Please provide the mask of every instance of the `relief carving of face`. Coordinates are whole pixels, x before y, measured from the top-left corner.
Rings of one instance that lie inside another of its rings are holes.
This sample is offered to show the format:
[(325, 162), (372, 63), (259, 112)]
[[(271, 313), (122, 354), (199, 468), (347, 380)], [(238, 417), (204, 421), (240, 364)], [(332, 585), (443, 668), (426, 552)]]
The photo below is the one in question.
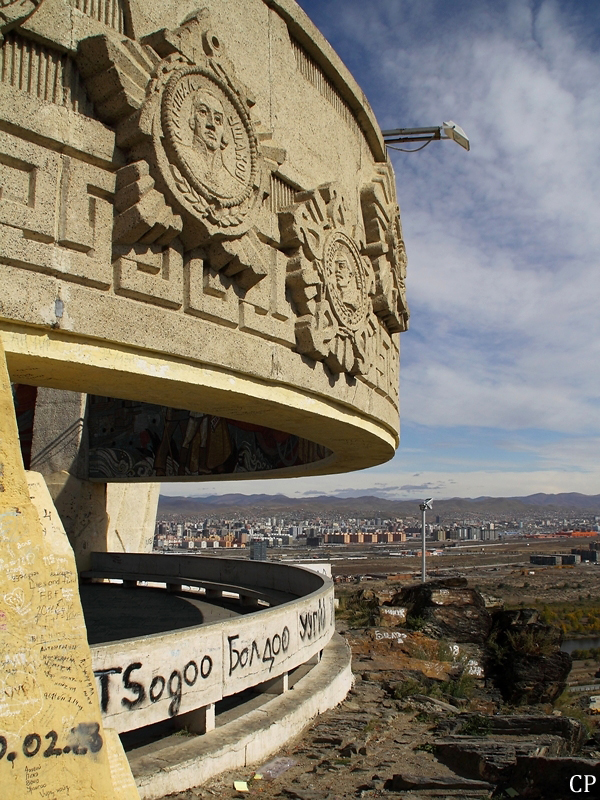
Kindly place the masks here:
[(190, 126), (194, 133), (193, 146), (199, 149), (205, 148), (212, 153), (218, 150), (223, 150), (229, 144), (225, 132), (225, 115), (222, 102), (210, 92), (203, 90), (197, 93), (193, 101), (190, 120)]
[(335, 268), (335, 278), (337, 287), (344, 305), (353, 310), (357, 308), (359, 303), (358, 292), (356, 282), (353, 271), (346, 256), (340, 251), (335, 258), (334, 262)]

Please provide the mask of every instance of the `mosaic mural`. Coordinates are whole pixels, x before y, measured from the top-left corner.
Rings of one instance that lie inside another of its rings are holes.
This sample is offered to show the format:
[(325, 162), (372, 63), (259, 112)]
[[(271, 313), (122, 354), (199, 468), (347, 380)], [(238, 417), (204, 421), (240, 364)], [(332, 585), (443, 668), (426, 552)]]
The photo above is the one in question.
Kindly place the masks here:
[(208, 414), (165, 407), (151, 404), (90, 395), (88, 399), (87, 428), (89, 443), (89, 477), (93, 480), (177, 479), (216, 475), (269, 471), (313, 463), (329, 457), (332, 452), (325, 447), (297, 436), (250, 423), (235, 421)]

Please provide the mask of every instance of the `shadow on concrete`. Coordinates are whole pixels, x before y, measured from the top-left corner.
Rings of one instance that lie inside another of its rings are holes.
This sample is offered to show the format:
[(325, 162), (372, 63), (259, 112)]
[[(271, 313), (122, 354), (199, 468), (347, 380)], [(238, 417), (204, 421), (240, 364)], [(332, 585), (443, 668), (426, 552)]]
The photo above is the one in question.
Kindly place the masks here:
[(168, 593), (161, 589), (140, 587), (133, 589), (114, 584), (91, 584), (80, 586), (80, 593), (85, 621), (88, 633), (88, 642), (92, 645), (170, 631), (201, 624), (205, 621), (204, 616), (198, 607), (177, 595)]
[(119, 584), (81, 584), (80, 594), (90, 645), (94, 645), (166, 632), (207, 623), (216, 622), (256, 611), (254, 607), (242, 607), (236, 599), (205, 600), (202, 595), (196, 597), (192, 592), (169, 593), (164, 589), (139, 586), (135, 588), (126, 588)]

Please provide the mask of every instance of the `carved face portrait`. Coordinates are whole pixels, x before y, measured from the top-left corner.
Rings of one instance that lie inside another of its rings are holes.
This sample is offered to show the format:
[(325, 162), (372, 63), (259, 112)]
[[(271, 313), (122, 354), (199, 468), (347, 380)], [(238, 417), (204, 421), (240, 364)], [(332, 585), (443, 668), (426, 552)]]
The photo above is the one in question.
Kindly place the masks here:
[(334, 231), (328, 236), (324, 246), (323, 261), (324, 275), (327, 291), (334, 313), (341, 324), (347, 329), (355, 330), (363, 324), (367, 313), (368, 294), (366, 288), (364, 274), (358, 249), (354, 241), (341, 231)]
[(225, 76), (219, 77), (209, 66), (193, 66), (175, 70), (164, 87), (161, 103), (161, 122), (162, 136), (155, 137), (155, 145), (166, 169), (167, 179), (173, 178), (170, 188), (177, 202), (205, 225), (232, 230), (243, 224), (246, 216), (259, 198), (259, 154), (257, 142), (246, 104)]
[(189, 94), (189, 126), (192, 132), (191, 139), (185, 147), (186, 161), (193, 175), (210, 191), (219, 196), (227, 198), (241, 194), (245, 184), (237, 174), (237, 148), (231, 153), (227, 150), (232, 133), (226, 111), (225, 98), (219, 97), (218, 90), (204, 86)]
[(228, 138), (225, 133), (225, 114), (223, 104), (214, 94), (206, 90), (200, 90), (195, 96), (192, 103), (190, 123), (194, 138), (193, 142), (196, 147), (202, 147), (211, 152), (225, 149), (229, 142)]
[(344, 305), (353, 310), (357, 308), (359, 303), (358, 289), (355, 277), (347, 255), (340, 249), (334, 259), (335, 278), (337, 287)]

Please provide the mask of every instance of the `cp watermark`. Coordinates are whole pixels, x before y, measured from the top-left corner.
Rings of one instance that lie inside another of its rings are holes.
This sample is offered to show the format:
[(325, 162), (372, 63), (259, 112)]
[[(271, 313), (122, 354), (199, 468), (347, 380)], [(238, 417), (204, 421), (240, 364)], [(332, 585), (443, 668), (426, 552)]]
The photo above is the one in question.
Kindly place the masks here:
[(592, 787), (596, 782), (596, 775), (572, 775), (569, 782), (571, 792), (579, 794), (580, 793), (589, 793)]

